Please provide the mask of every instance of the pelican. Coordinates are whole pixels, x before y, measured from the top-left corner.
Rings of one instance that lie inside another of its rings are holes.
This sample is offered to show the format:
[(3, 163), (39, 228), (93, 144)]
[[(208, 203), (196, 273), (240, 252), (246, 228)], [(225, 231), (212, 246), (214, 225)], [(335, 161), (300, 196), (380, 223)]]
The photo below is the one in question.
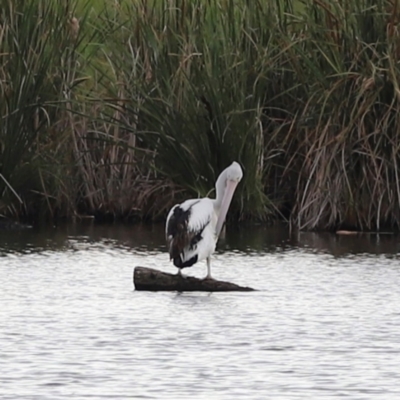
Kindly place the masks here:
[(167, 217), (166, 224), (166, 236), (170, 259), (178, 269), (178, 275), (182, 275), (181, 269), (193, 266), (198, 262), (206, 259), (207, 263), (207, 275), (205, 279), (212, 279), (211, 274), (211, 256), (215, 249), (221, 231), (235, 190), (243, 175), (242, 169), (237, 162), (233, 162), (229, 167), (222, 171), (217, 180), (215, 185), (216, 191), (216, 199), (206, 198), (190, 199), (174, 206), (170, 211)]

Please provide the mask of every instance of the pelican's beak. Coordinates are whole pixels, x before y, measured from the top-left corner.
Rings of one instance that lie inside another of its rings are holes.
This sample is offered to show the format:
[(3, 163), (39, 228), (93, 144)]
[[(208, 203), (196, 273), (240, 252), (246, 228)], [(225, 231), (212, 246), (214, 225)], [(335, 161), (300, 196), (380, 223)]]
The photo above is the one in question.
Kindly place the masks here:
[(217, 222), (216, 227), (216, 232), (217, 238), (218, 238), (222, 229), (232, 198), (236, 188), (239, 182), (237, 181), (232, 180), (228, 180), (226, 186), (220, 208)]

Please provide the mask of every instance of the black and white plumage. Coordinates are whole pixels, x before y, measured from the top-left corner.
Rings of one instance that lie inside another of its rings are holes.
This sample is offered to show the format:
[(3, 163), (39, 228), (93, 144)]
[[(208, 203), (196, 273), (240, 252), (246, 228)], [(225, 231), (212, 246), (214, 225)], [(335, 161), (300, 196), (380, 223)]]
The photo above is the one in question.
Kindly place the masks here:
[(211, 270), (210, 259), (211, 255), (215, 250), (217, 241), (225, 220), (226, 215), (236, 187), (242, 178), (243, 174), (241, 167), (237, 162), (233, 162), (230, 166), (223, 171), (219, 176), (216, 183), (216, 199), (206, 198), (187, 200), (180, 204), (174, 206), (169, 212), (166, 223), (166, 235), (170, 258), (178, 269), (178, 273), (181, 274), (181, 269), (191, 266), (205, 259), (207, 260), (207, 274), (206, 278), (211, 278)]

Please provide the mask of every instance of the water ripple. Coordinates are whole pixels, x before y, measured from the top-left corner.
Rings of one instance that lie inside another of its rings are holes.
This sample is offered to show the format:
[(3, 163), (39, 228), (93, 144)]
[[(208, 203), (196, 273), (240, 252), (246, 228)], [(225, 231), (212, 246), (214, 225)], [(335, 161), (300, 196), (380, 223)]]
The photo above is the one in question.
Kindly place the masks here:
[[(135, 292), (132, 286), (132, 269), (139, 265), (175, 272), (164, 251), (157, 250), (157, 239), (148, 234), (149, 241), (156, 245), (134, 244), (119, 234), (114, 237), (108, 230), (106, 237), (81, 234), (63, 236), (54, 244), (22, 247), (9, 242), (4, 248), (0, 260), (0, 342), (2, 353), (0, 360), (0, 392), (2, 400), (39, 399), (215, 399), (332, 399), (342, 397), (358, 399), (393, 398), (399, 397), (400, 330), (399, 294), (400, 276), (395, 246), (393, 253), (365, 252), (341, 254), (299, 245), (275, 247), (273, 251), (249, 250), (252, 246), (243, 242), (244, 249), (233, 248), (228, 235), (225, 245), (213, 260), (213, 272), (216, 277), (255, 287), (260, 291), (245, 293), (157, 293)], [(187, 273), (202, 276), (207, 272), (204, 264)]]

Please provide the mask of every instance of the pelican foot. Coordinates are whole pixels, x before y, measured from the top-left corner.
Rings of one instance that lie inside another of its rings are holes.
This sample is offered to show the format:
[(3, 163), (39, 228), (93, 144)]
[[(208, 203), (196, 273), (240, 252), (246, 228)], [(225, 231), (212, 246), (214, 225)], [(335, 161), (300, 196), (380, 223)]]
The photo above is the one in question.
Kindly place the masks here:
[(214, 278), (209, 274), (202, 280), (214, 280)]

